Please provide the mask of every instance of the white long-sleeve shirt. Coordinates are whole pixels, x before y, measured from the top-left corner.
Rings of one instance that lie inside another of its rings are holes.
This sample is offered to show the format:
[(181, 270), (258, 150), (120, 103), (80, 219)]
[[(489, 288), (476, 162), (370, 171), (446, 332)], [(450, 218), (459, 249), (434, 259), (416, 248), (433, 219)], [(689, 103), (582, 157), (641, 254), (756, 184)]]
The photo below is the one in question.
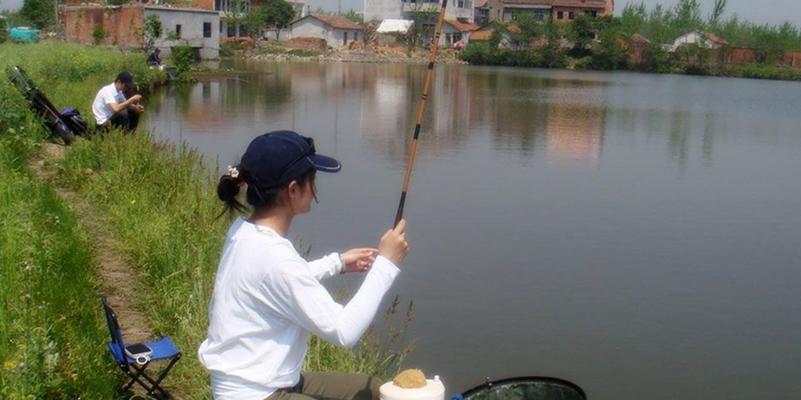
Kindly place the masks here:
[(312, 262), (306, 262), (297, 252), (292, 243), (269, 228), (252, 224), (241, 218), (233, 223), (228, 232), (217, 274), (209, 312), (210, 325), (207, 339), (199, 346), (198, 357), (211, 373), (212, 391), (215, 399), (262, 400), (281, 388), (297, 385), (307, 349), (308, 333), (312, 333), (332, 343), (348, 347), (355, 345), (373, 319), (380, 302), (399, 272), (398, 268), (386, 258), (378, 256), (358, 291), (345, 306), (337, 304), (320, 282), (323, 278), (336, 275), (344, 268), (337, 252)]

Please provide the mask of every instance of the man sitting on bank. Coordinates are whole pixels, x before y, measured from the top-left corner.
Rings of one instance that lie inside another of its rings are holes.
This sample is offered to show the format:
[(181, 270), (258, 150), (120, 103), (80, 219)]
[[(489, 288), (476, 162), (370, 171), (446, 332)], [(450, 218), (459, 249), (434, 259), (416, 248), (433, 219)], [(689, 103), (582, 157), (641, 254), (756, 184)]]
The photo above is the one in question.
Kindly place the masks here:
[(162, 65), (162, 61), (160, 57), (160, 50), (159, 48), (155, 48), (149, 55), (147, 60), (147, 64), (151, 66), (157, 66), (157, 67)]
[(94, 100), (92, 108), (97, 125), (98, 131), (107, 131), (112, 128), (119, 128), (128, 132), (133, 132), (136, 128), (138, 124), (140, 115), (144, 110), (143, 106), (138, 103), (142, 97), (139, 93), (126, 99), (126, 94), (134, 88), (133, 77), (129, 72), (125, 71), (118, 74), (114, 82), (101, 88), (98, 92)]

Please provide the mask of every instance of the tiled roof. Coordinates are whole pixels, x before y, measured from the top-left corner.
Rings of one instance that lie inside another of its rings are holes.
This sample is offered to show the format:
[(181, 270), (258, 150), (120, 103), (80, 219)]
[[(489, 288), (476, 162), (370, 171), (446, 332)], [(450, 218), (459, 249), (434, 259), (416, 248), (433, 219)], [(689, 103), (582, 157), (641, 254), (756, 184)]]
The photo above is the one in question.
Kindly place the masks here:
[(474, 8), (480, 8), (484, 7), (488, 4), (489, 0), (475, 0), (474, 4)]
[(502, 0), (503, 5), (520, 5), (541, 6), (551, 6), (554, 0)]
[(595, 8), (606, 8), (606, 0), (551, 0), (550, 2), (552, 6), (571, 7), (579, 7), (588, 8), (586, 7)]
[(719, 36), (712, 33), (705, 33), (706, 38), (714, 43), (722, 45), (728, 45), (728, 42), (724, 39)]
[(461, 22), (457, 20), (453, 19), (446, 19), (445, 22), (449, 24), (461, 32), (466, 32), (478, 30), (480, 27), (475, 24), (467, 22)]
[(317, 15), (310, 15), (310, 16), (319, 20), (328, 25), (338, 29), (357, 30), (361, 30), (363, 27), (346, 18), (341, 16)]
[(607, 4), (605, 0), (502, 0), (503, 5), (517, 5), (540, 6), (551, 7), (555, 6), (560, 7), (572, 7), (595, 8), (605, 8)]
[(487, 30), (485, 31), (480, 31), (474, 32), (470, 34), (469, 39), (471, 41), (489, 41), (492, 35), (492, 31), (491, 30)]

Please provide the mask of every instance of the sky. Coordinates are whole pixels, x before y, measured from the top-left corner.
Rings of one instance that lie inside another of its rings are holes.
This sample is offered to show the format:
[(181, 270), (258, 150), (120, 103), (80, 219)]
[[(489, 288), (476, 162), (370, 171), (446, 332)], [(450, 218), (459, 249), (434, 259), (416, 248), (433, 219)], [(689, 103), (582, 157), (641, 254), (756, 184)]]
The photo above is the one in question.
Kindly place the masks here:
[[(801, 26), (801, 0), (728, 0), (727, 11), (727, 17), (735, 13), (742, 18), (758, 23), (780, 24), (788, 20), (797, 26)], [(329, 11), (335, 11), (340, 9), (344, 12), (350, 9), (359, 10), (363, 8), (363, 0), (306, 0), (313, 10), (319, 7)], [(23, 0), (0, 0), (0, 10), (20, 8)], [(676, 4), (679, 0), (642, 0), (650, 10), (658, 3), (668, 6)], [(709, 12), (714, 4), (714, 0), (700, 0), (706, 14)], [(616, 13), (620, 13), (629, 0), (616, 0)]]

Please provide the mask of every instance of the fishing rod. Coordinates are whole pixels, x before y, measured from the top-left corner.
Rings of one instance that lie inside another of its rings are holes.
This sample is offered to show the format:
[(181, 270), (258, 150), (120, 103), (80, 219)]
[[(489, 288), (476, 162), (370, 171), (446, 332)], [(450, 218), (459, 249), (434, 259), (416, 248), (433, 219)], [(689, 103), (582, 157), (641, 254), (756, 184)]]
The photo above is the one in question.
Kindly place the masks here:
[(433, 39), (427, 73), (422, 94), (413, 136), (410, 142), (407, 166), (403, 181), (399, 204), (393, 226), (397, 226), (402, 218), (409, 185), (414, 166), (418, 139), (426, 108), (432, 79), (434, 66), (436, 59), (439, 46), (439, 40), (444, 19), (447, 4), (447, 0), (442, 0), (441, 9), (440, 9)]

